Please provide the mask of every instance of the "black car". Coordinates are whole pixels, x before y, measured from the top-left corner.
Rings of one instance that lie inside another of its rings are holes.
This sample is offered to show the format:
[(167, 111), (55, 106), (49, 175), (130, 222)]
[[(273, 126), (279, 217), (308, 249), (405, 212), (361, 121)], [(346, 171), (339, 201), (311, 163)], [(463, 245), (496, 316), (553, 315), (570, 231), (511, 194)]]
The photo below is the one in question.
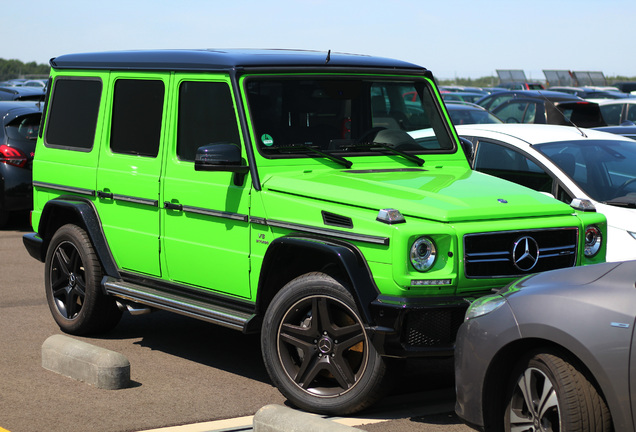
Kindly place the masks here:
[(483, 107), (470, 103), (463, 103), (451, 102), (445, 104), (452, 121), (454, 125), (475, 124), (503, 123), (502, 121)]
[(0, 227), (4, 226), (12, 212), (30, 210), (32, 206), (32, 164), (35, 145), (39, 129), (42, 108), (40, 103), (20, 101), (0, 101)]
[(42, 87), (0, 87), (0, 101), (43, 101), (45, 94), (45, 89)]
[(527, 123), (565, 125), (591, 128), (596, 127), (607, 126), (598, 104), (584, 100), (579, 97), (560, 92), (540, 91), (518, 91), (516, 92), (500, 92), (481, 99), (478, 104), (486, 108), (503, 121), (507, 123)]

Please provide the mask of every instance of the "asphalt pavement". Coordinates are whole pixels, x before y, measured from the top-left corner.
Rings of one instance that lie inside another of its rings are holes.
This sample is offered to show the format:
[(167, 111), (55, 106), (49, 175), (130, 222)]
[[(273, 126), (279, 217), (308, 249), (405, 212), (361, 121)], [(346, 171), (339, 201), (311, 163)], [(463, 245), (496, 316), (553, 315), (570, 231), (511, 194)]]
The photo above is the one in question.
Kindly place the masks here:
[[(161, 312), (135, 317), (125, 314), (116, 329), (101, 337), (77, 339), (123, 354), (131, 363), (131, 386), (118, 390), (100, 389), (42, 368), (41, 346), (49, 336), (61, 333), (51, 316), (45, 298), (43, 279), (44, 265), (30, 257), (22, 245), (22, 235), (31, 230), (24, 216), (12, 219), (9, 226), (0, 231), (0, 431), (21, 432), (45, 431), (56, 432), (94, 431), (115, 432), (155, 430), (195, 432), (250, 430), (249, 420), (261, 407), (271, 404), (286, 405), (286, 400), (271, 383), (262, 362), (258, 335), (248, 335), (171, 313)], [(471, 431), (453, 414), (454, 398), (451, 361), (410, 362), (395, 383), (395, 390), (379, 403), (352, 419), (335, 419), (367, 431), (435, 431), (464, 432)], [(243, 425), (229, 426), (231, 419), (243, 419)]]

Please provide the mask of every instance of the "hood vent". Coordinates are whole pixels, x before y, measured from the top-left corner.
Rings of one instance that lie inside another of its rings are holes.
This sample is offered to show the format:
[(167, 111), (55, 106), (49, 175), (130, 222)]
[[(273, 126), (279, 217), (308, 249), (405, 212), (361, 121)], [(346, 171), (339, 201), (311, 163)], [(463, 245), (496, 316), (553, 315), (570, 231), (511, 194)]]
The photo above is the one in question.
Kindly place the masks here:
[(353, 228), (353, 224), (351, 218), (324, 211), (321, 211), (322, 215), (324, 224), (334, 226), (346, 228)]

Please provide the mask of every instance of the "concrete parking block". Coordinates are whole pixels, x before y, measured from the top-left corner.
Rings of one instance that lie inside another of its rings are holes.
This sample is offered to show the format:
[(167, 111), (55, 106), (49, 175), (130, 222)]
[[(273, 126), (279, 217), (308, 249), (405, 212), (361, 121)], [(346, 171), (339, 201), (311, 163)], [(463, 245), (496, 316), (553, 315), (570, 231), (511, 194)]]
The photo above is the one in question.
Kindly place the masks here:
[(348, 432), (361, 431), (359, 429), (337, 423), (333, 421), (322, 418), (318, 416), (296, 410), (279, 405), (266, 405), (259, 410), (255, 415), (253, 421), (253, 432)]
[(42, 367), (46, 369), (60, 374), (95, 386), (99, 388), (112, 390), (128, 387), (130, 382), (130, 364), (127, 358), (122, 354), (59, 334), (48, 337), (42, 346)]

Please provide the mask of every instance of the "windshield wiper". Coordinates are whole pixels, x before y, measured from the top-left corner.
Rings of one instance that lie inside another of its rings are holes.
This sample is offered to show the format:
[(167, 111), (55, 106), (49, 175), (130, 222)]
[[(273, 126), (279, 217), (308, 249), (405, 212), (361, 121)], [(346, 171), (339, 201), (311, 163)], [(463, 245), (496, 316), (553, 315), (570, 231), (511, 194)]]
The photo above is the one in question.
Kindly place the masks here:
[(352, 162), (340, 156), (331, 154), (323, 151), (317, 148), (304, 144), (291, 144), (287, 146), (276, 147), (277, 150), (287, 151), (291, 152), (295, 152), (299, 149), (306, 150), (322, 157), (324, 157), (341, 165), (349, 169), (353, 164)]
[(614, 206), (632, 208), (636, 208), (636, 196), (632, 195), (626, 195), (628, 196), (619, 197), (609, 200), (602, 202), (605, 204)]
[(371, 142), (369, 143), (360, 143), (352, 145), (344, 145), (340, 148), (345, 149), (367, 149), (371, 150), (378, 147), (391, 152), (417, 164), (419, 166), (423, 166), (425, 160), (415, 155), (412, 155), (401, 151), (382, 143), (376, 142)]

